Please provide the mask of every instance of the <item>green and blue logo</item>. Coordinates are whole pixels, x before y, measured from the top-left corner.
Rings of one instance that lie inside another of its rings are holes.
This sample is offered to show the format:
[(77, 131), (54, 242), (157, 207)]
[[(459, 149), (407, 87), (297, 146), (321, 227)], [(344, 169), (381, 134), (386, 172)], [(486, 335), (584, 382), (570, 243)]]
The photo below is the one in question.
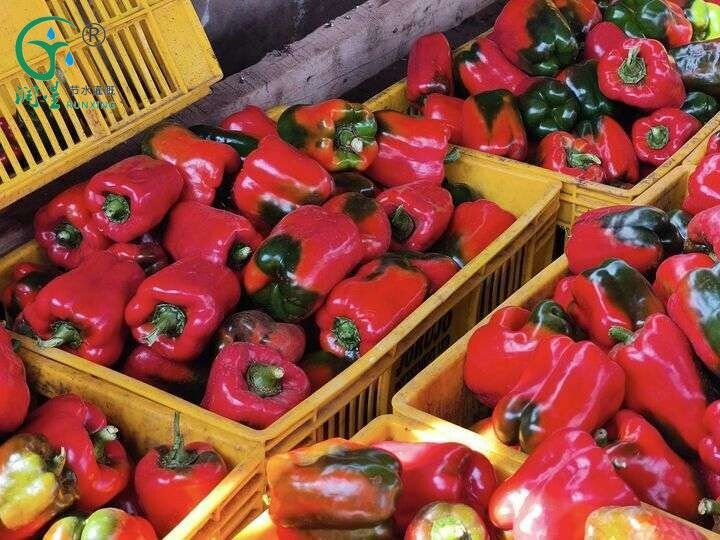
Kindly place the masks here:
[[(31, 40), (26, 43), (35, 45), (43, 49), (46, 53), (48, 57), (49, 66), (47, 71), (43, 73), (37, 71), (29, 65), (24, 55), (24, 42), (27, 35), (31, 30), (41, 24), (52, 21), (69, 25), (73, 28), (77, 28), (73, 22), (61, 17), (53, 16), (47, 16), (45, 17), (37, 18), (25, 25), (18, 35), (15, 46), (15, 51), (18, 62), (21, 68), (30, 76), (37, 80), (44, 81), (48, 81), (55, 77), (56, 73), (56, 58), (60, 49), (67, 47), (69, 48), (69, 44), (62, 40), (55, 41), (56, 34), (53, 28), (49, 27), (46, 34), (47, 40)], [(75, 62), (72, 52), (68, 50), (65, 56), (65, 64), (71, 67)]]

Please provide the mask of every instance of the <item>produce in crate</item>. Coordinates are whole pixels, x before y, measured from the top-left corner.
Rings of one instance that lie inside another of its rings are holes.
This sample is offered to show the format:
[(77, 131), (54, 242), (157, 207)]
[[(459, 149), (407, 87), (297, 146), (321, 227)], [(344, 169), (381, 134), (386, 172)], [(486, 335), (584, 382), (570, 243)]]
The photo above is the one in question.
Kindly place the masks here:
[[(687, 92), (687, 97), (681, 109), (685, 112), (692, 115), (703, 124), (708, 122), (720, 109), (720, 106), (714, 97), (704, 93), (696, 91)], [(693, 3), (698, 2), (704, 2), (704, 0), (693, 0)], [(720, 6), (717, 7), (720, 11)]]
[(104, 508), (95, 511), (86, 517), (75, 515), (65, 517), (55, 522), (43, 536), (43, 540), (61, 540), (69, 538), (83, 540), (94, 538), (101, 538), (111, 540), (155, 540), (157, 536), (151, 525), (145, 518), (129, 514), (118, 508)]
[(470, 97), (464, 103), (460, 119), (462, 136), (461, 141), (464, 146), (474, 149), (523, 161), (527, 154), (527, 139), (520, 111), (516, 99), (508, 90), (498, 89), (480, 93)]
[(230, 115), (221, 122), (220, 127), (226, 130), (239, 132), (259, 140), (268, 135), (277, 135), (277, 127), (275, 121), (268, 117), (262, 109), (256, 106), (250, 105), (246, 105), (242, 110)]
[(0, 395), (0, 436), (14, 432), (24, 421), (27, 414), (30, 402), (30, 392), (26, 380), (26, 375), (24, 365), (20, 357), (15, 353), (11, 337), (4, 329), (0, 328), (0, 386), (1, 390)]
[(705, 536), (699, 531), (674, 519), (646, 507), (604, 507), (593, 511), (587, 518), (585, 528), (585, 540), (605, 540), (610, 537), (616, 537), (631, 540), (640, 540), (646, 538), (652, 538), (662, 540), (704, 540)]
[(608, 183), (623, 181), (630, 183), (636, 183), (640, 178), (638, 158), (634, 150), (632, 142), (620, 124), (610, 116), (601, 115), (593, 119), (580, 121), (575, 128), (576, 134), (593, 144), (597, 155), (600, 159), (604, 175), (604, 181)]
[[(704, 210), (720, 205), (720, 153), (713, 152), (711, 148), (691, 174), (688, 180), (688, 190), (682, 206), (684, 210), (692, 214), (696, 214)], [(720, 147), (716, 150), (720, 151)]]
[(688, 241), (699, 249), (714, 253), (716, 256), (720, 251), (720, 205), (700, 211), (689, 222), (687, 231), (688, 237)]
[(670, 297), (677, 288), (684, 277), (693, 270), (700, 268), (710, 268), (715, 265), (715, 261), (709, 256), (703, 253), (686, 253), (672, 256), (664, 260), (658, 267), (655, 273), (655, 280), (653, 284), (653, 290), (658, 298), (667, 306), (667, 302)]
[[(594, 120), (601, 116), (616, 117), (620, 113), (621, 109), (618, 103), (606, 97), (600, 90), (598, 82), (598, 60), (591, 59), (573, 65), (566, 68), (557, 75), (557, 79), (564, 84), (576, 98), (578, 107), (578, 118), (582, 120)], [(573, 101), (565, 97), (565, 101), (572, 107)], [(551, 89), (555, 85), (549, 85)]]
[(465, 504), (453, 504), (442, 502), (435, 502), (427, 505), (415, 516), (407, 528), (405, 535), (405, 540), (426, 540), (435, 536), (442, 538), (462, 537), (471, 540), (483, 540), (490, 537), (485, 525), (482, 520), (474, 510)]
[(453, 69), (450, 45), (444, 34), (436, 33), (423, 36), (416, 40), (410, 50), (408, 57), (407, 98), (411, 103), (421, 103), (426, 96), (433, 94), (453, 95)]
[(388, 251), (391, 241), (392, 229), (387, 215), (377, 200), (356, 192), (348, 192), (335, 196), (322, 205), (325, 210), (350, 217), (359, 229), (364, 253), (362, 261), (367, 261), (379, 256)]
[[(227, 130), (222, 128), (209, 125), (202, 124), (189, 127), (191, 132), (203, 139), (228, 145), (234, 149), (241, 158), (245, 158), (254, 150), (258, 147), (260, 139), (237, 131)], [(270, 133), (275, 134), (274, 126)]]
[(584, 45), (584, 58), (589, 59), (598, 60), (606, 55), (612, 50), (620, 47), (627, 36), (618, 26), (610, 22), (600, 22), (592, 27), (587, 34)]
[(10, 280), (2, 292), (2, 303), (6, 320), (11, 323), (28, 304), (35, 300), (40, 290), (55, 277), (57, 271), (51, 267), (29, 262), (22, 262), (13, 266), (11, 273)]
[(388, 253), (383, 255), (382, 258), (376, 260), (376, 264), (383, 264), (384, 260), (395, 259), (401, 259), (407, 262), (411, 266), (422, 272), (428, 280), (428, 295), (432, 294), (438, 290), (458, 272), (459, 268), (452, 258), (443, 254), (427, 252), (422, 253), (406, 251), (395, 253)]
[(571, 130), (579, 117), (580, 104), (575, 97), (572, 89), (562, 82), (551, 78), (539, 78), (517, 99), (525, 127), (530, 136), (538, 140), (554, 132)]
[(602, 166), (602, 162), (597, 149), (592, 143), (583, 138), (577, 137), (565, 131), (554, 131), (543, 138), (538, 146), (536, 154), (537, 164), (545, 168), (570, 175), (580, 179), (604, 183), (604, 172)]
[(217, 333), (217, 349), (220, 350), (227, 345), (234, 342), (247, 342), (270, 347), (277, 350), (288, 362), (296, 364), (300, 359), (305, 351), (306, 341), (305, 333), (301, 327), (293, 324), (276, 322), (267, 314), (258, 310), (249, 310), (235, 313), (229, 316), (220, 327)]
[(693, 33), (692, 23), (685, 17), (680, 6), (668, 0), (621, 0), (609, 4), (604, 13), (604, 20), (614, 23), (619, 27), (629, 36), (635, 38), (650, 38), (661, 41), (665, 45), (669, 47), (676, 47), (690, 43)]
[[(508, 60), (494, 41), (488, 37), (480, 36), (474, 41), (469, 50), (459, 52), (455, 58), (454, 64), (459, 85), (472, 96), (484, 92), (501, 89), (508, 89), (513, 95), (518, 96), (526, 90), (532, 80), (528, 75)], [(425, 99), (432, 99), (431, 95)], [(428, 116), (424, 111), (424, 116)]]
[(461, 144), (463, 135), (462, 130), (463, 123), (462, 119), (464, 102), (462, 99), (441, 94), (432, 94), (425, 97), (422, 108), (422, 115), (427, 118), (443, 122), (451, 131), (450, 142), (453, 144)]
[(143, 235), (139, 241), (130, 243), (116, 243), (111, 245), (107, 251), (113, 253), (122, 261), (129, 261), (134, 262), (141, 266), (148, 276), (167, 266), (170, 264), (170, 259), (162, 246), (148, 235)]
[(310, 385), (310, 392), (313, 393), (326, 384), (336, 376), (350, 366), (352, 362), (345, 360), (323, 350), (311, 352), (307, 354), (298, 362), (298, 366), (303, 370), (308, 378)]
[(702, 126), (699, 120), (693, 116), (676, 108), (661, 108), (646, 117), (641, 118), (635, 121), (632, 128), (632, 138), (636, 154), (641, 162), (648, 163), (652, 165), (659, 166), (667, 160), (689, 140)]

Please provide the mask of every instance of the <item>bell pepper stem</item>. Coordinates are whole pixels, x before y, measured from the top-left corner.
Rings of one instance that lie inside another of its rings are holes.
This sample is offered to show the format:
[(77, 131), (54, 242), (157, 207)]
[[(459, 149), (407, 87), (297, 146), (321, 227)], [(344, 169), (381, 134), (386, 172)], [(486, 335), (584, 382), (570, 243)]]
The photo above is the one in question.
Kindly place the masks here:
[(124, 196), (108, 193), (102, 207), (103, 212), (110, 221), (114, 223), (125, 223), (130, 217), (130, 203), (128, 198)]
[(173, 440), (169, 451), (161, 453), (160, 464), (163, 468), (175, 470), (185, 468), (190, 466), (197, 460), (198, 454), (196, 451), (186, 449), (184, 442), (184, 438), (180, 429), (180, 412), (175, 411), (173, 421)]
[(593, 433), (593, 437), (597, 445), (601, 448), (603, 448), (608, 445), (609, 441), (609, 435), (606, 429), (600, 428)]
[(618, 76), (623, 82), (623, 83), (632, 85), (640, 83), (647, 76), (647, 69), (644, 59), (639, 54), (640, 46), (636, 46), (629, 49), (627, 58), (623, 61), (618, 70)]
[(395, 240), (399, 242), (404, 242), (411, 236), (415, 229), (415, 223), (412, 217), (402, 206), (398, 206), (391, 216), (390, 221), (392, 229), (392, 235)]
[(54, 476), (59, 477), (65, 466), (67, 457), (65, 448), (61, 446), (59, 453), (52, 456), (48, 461), (48, 472), (52, 472)]
[(158, 340), (161, 335), (166, 335), (174, 337), (181, 335), (184, 329), (187, 319), (185, 312), (179, 307), (173, 304), (161, 303), (155, 307), (150, 323), (154, 328), (151, 332), (146, 335), (143, 340), (147, 345), (151, 346)]
[(635, 337), (635, 333), (623, 327), (614, 326), (610, 328), (609, 333), (610, 337), (617, 341), (621, 343), (628, 344), (632, 343)]
[(250, 390), (259, 396), (265, 398), (274, 396), (278, 394), (282, 391), (282, 380), (284, 376), (284, 371), (282, 367), (268, 364), (255, 363), (249, 366), (246, 373), (246, 381)]
[(51, 326), (52, 337), (46, 340), (37, 339), (38, 346), (45, 348), (52, 348), (66, 345), (74, 349), (78, 348), (82, 342), (82, 338), (80, 333), (76, 327), (71, 323), (67, 321), (56, 321)]
[(75, 249), (79, 247), (82, 242), (83, 236), (79, 229), (69, 223), (65, 222), (59, 224), (54, 228), (54, 232), (56, 241), (59, 245), (68, 249)]
[(351, 151), (357, 154), (362, 152), (364, 145), (362, 140), (356, 133), (350, 124), (338, 128), (336, 132), (335, 143), (337, 147), (347, 151)]
[(231, 269), (238, 270), (242, 269), (242, 268), (252, 254), (252, 248), (246, 244), (238, 241), (234, 243), (231, 247), (228, 255), (227, 264)]
[(336, 317), (333, 326), (332, 333), (337, 341), (346, 351), (345, 356), (353, 360), (359, 356), (359, 346), (361, 342), (361, 337), (358, 329), (355, 323), (350, 319), (343, 317)]
[(654, 126), (647, 132), (645, 139), (650, 148), (657, 150), (664, 148), (669, 143), (669, 131), (667, 127), (662, 125)]
[(111, 441), (117, 440), (118, 428), (111, 425), (107, 425), (98, 431), (92, 434), (91, 437), (93, 444), (93, 448), (96, 461), (103, 464), (106, 460), (105, 448), (107, 443)]
[(602, 162), (600, 158), (593, 154), (580, 152), (571, 147), (566, 150), (567, 158), (567, 164), (571, 167), (585, 169), (592, 165), (600, 165)]
[(720, 502), (716, 500), (708, 498), (704, 498), (700, 500), (698, 507), (698, 513), (701, 515), (711, 515), (715, 516), (720, 515)]
[(430, 533), (430, 538), (433, 540), (462, 540), (470, 537), (468, 532), (462, 521), (456, 517), (451, 515), (446, 515), (438, 518), (432, 525)]
[(460, 151), (458, 147), (454, 146), (449, 149), (449, 150), (444, 159), (444, 164), (452, 163), (456, 161), (460, 158)]

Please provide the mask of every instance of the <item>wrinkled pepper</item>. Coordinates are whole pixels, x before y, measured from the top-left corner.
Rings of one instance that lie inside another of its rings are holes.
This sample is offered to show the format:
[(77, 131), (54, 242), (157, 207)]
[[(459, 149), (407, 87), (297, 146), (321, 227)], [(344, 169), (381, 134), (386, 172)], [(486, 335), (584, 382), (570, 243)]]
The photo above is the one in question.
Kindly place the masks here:
[[(579, 104), (578, 117), (585, 120), (592, 120), (604, 115), (613, 117), (618, 115), (619, 109), (618, 104), (604, 96), (599, 88), (597, 74), (597, 60), (591, 59), (568, 67), (557, 75), (557, 79), (565, 84), (570, 90)], [(567, 126), (560, 129), (568, 130)]]
[(717, 98), (720, 98), (720, 40), (715, 40), (699, 43), (693, 43), (672, 49), (668, 52), (674, 60), (676, 68), (680, 74), (685, 87), (689, 90), (701, 91)]
[(681, 108), (682, 111), (693, 116), (703, 124), (707, 123), (712, 117), (720, 111), (720, 106), (715, 98), (705, 93), (695, 91), (687, 92), (686, 99)]
[(363, 261), (368, 261), (383, 254), (389, 249), (393, 230), (387, 215), (379, 202), (359, 193), (350, 192), (333, 197), (323, 205), (323, 209), (333, 213), (343, 214), (351, 218), (359, 230), (363, 249)]
[(0, 326), (0, 386), (1, 390), (0, 395), (0, 436), (14, 432), (22, 425), (28, 412), (30, 401), (30, 393), (26, 379), (25, 367), (22, 360), (14, 351), (12, 339), (5, 329)]
[(407, 528), (404, 540), (426, 540), (430, 538), (462, 538), (468, 540), (485, 540), (491, 537), (482, 519), (475, 510), (464, 504), (454, 504), (443, 502), (433, 502), (422, 508), (415, 516)]
[(49, 267), (30, 262), (21, 262), (12, 267), (9, 283), (2, 292), (1, 298), (5, 314), (6, 321), (10, 324), (25, 307), (34, 300), (41, 289), (54, 278), (57, 272)]
[(633, 184), (640, 180), (639, 163), (632, 142), (621, 125), (615, 120), (609, 116), (600, 116), (592, 120), (585, 120), (578, 123), (575, 128), (575, 134), (592, 143), (601, 161), (604, 177), (607, 182), (625, 182)]
[(429, 94), (424, 100), (421, 110), (422, 116), (428, 119), (437, 120), (442, 122), (451, 130), (450, 143), (455, 144), (462, 144), (462, 119), (464, 100), (454, 97), (448, 96), (441, 94)]
[(632, 38), (650, 38), (661, 42), (668, 47), (677, 47), (690, 43), (693, 35), (693, 26), (685, 16), (681, 8), (671, 0), (617, 0), (610, 3), (604, 13), (604, 20), (615, 24), (624, 31), (626, 35)]
[(617, 26), (610, 22), (601, 22), (596, 25), (587, 33), (584, 45), (584, 58), (598, 60), (606, 55), (612, 50), (621, 46), (622, 43), (627, 37), (623, 31)]
[(237, 131), (228, 130), (218, 127), (203, 124), (191, 126), (189, 130), (202, 139), (224, 144), (232, 147), (241, 158), (247, 157), (259, 144), (259, 139), (242, 133)]
[(639, 160), (654, 166), (661, 165), (683, 146), (703, 125), (693, 116), (679, 109), (671, 108), (663, 108), (655, 111), (650, 115), (639, 119), (634, 122), (632, 128), (632, 138), (635, 152)]
[(453, 81), (453, 67), (450, 44), (443, 33), (432, 33), (418, 38), (413, 44), (409, 52), (408, 59), (406, 94), (408, 101), (412, 103), (420, 103), (424, 97), (433, 94), (453, 95), (454, 86)]
[(223, 322), (218, 331), (217, 336), (218, 351), (230, 343), (239, 342), (245, 342), (268, 346), (278, 351), (286, 361), (294, 364), (299, 361), (305, 350), (306, 339), (303, 329), (298, 325), (276, 322), (266, 313), (256, 310), (249, 310), (235, 313), (231, 315)]
[(376, 260), (376, 264), (381, 265), (385, 259), (395, 259), (399, 258), (411, 266), (422, 272), (428, 280), (428, 295), (432, 294), (439, 289), (457, 273), (459, 268), (452, 258), (446, 255), (438, 253), (423, 253), (404, 251), (403, 252), (389, 253)]
[(462, 114), (462, 142), (463, 146), (484, 152), (507, 157), (520, 161), (524, 160), (527, 155), (527, 136), (516, 98), (506, 89), (498, 89), (477, 94), (468, 98), (463, 105)]
[(701, 268), (711, 268), (715, 265), (715, 261), (709, 256), (703, 253), (685, 253), (672, 256), (664, 260), (658, 267), (655, 273), (655, 280), (653, 284), (653, 290), (656, 295), (662, 302), (666, 304), (671, 295), (677, 290), (681, 281), (687, 274), (696, 269)]
[(629, 507), (607, 506), (593, 511), (586, 519), (584, 540), (605, 540), (609, 538), (622, 538), (628, 540), (652, 539), (657, 540), (702, 540), (706, 537), (693, 527), (673, 518), (646, 507), (633, 506)]
[(519, 106), (525, 126), (530, 136), (538, 140), (553, 132), (571, 130), (577, 121), (581, 107), (572, 90), (569, 86), (558, 80), (547, 78), (538, 80), (524, 93), (518, 98)]
[(330, 353), (321, 350), (312, 352), (304, 356), (297, 364), (305, 373), (308, 378), (310, 385), (310, 393), (313, 393), (326, 384), (336, 376), (346, 369), (351, 363)]
[(687, 185), (687, 194), (682, 204), (682, 208), (693, 215), (716, 206), (720, 205), (720, 154), (709, 153), (703, 157), (689, 177)]
[(566, 131), (555, 131), (544, 137), (537, 148), (536, 163), (544, 168), (562, 173), (583, 180), (602, 183), (605, 179), (602, 161), (594, 144), (585, 139), (576, 137)]
[(532, 80), (529, 76), (509, 61), (500, 49), (497, 43), (488, 37), (479, 36), (468, 50), (460, 52), (455, 58), (454, 68), (458, 82), (470, 96), (485, 92), (501, 89), (509, 90), (513, 95), (518, 96), (526, 90)]
[(139, 265), (144, 271), (146, 275), (150, 275), (169, 265), (170, 261), (168, 255), (160, 244), (154, 240), (142, 241), (131, 243), (116, 243), (110, 246), (107, 250), (117, 256), (119, 260), (133, 262)]
[(221, 122), (220, 127), (226, 130), (239, 132), (259, 140), (268, 135), (277, 135), (277, 129), (275, 121), (268, 117), (262, 109), (256, 106), (248, 105), (241, 110), (230, 115)]
[(157, 536), (151, 524), (143, 517), (131, 515), (118, 508), (102, 508), (85, 517), (74, 515), (67, 516), (55, 522), (43, 536), (43, 540), (91, 540), (95, 539), (112, 540), (156, 540)]

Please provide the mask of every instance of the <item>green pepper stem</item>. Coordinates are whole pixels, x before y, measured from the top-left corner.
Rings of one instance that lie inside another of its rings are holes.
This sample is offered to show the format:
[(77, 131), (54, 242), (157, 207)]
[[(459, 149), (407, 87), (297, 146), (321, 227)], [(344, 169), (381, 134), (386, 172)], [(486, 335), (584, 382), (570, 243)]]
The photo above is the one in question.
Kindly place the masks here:
[(362, 139), (358, 137), (354, 129), (348, 126), (343, 126), (337, 130), (335, 140), (336, 146), (344, 150), (348, 150), (358, 154), (362, 152), (364, 145)]
[(647, 70), (645, 62), (643, 58), (638, 56), (640, 48), (639, 46), (635, 46), (628, 51), (628, 55), (618, 69), (618, 77), (626, 84), (637, 84), (643, 80), (647, 74)]
[(462, 540), (470, 538), (466, 527), (460, 519), (452, 515), (444, 515), (437, 518), (432, 525), (430, 533), (430, 538), (433, 540)]
[(180, 413), (175, 410), (173, 421), (173, 440), (169, 451), (161, 454), (160, 463), (162, 468), (175, 470), (185, 468), (190, 466), (197, 460), (198, 454), (196, 451), (186, 449), (184, 442), (184, 438), (180, 429)]
[(279, 366), (267, 364), (254, 363), (249, 366), (246, 372), (246, 381), (249, 389), (254, 393), (261, 397), (266, 398), (274, 396), (278, 394), (282, 391), (282, 380), (284, 376), (284, 369)]
[(392, 230), (392, 237), (399, 242), (404, 242), (411, 236), (415, 229), (415, 223), (412, 217), (401, 205), (396, 208), (390, 219)]
[(52, 348), (66, 345), (74, 349), (78, 348), (82, 342), (82, 337), (78, 329), (71, 323), (67, 321), (56, 321), (51, 326), (52, 337), (46, 340), (37, 339), (38, 346), (45, 348)]
[(609, 441), (609, 435), (606, 429), (600, 428), (594, 432), (593, 437), (597, 445), (602, 448), (608, 445)]
[(720, 503), (716, 500), (708, 498), (704, 498), (700, 500), (698, 507), (698, 513), (701, 515), (720, 515)]
[(662, 125), (654, 126), (646, 133), (646, 141), (649, 147), (656, 150), (664, 148), (669, 143), (669, 131), (667, 127)]
[(460, 151), (458, 147), (454, 146), (449, 149), (449, 150), (444, 159), (444, 164), (452, 163), (456, 161), (460, 158)]
[(345, 350), (345, 356), (349, 359), (354, 360), (358, 358), (359, 354), (359, 346), (361, 342), (361, 336), (355, 323), (350, 319), (343, 317), (336, 317), (333, 326), (332, 333), (337, 341)]
[(124, 196), (108, 193), (102, 207), (103, 212), (112, 223), (124, 223), (130, 218), (130, 203), (128, 198)]
[(150, 323), (154, 328), (151, 332), (146, 335), (143, 340), (147, 345), (151, 346), (158, 340), (161, 335), (167, 335), (172, 337), (176, 337), (182, 334), (187, 320), (185, 312), (179, 307), (173, 304), (161, 303), (155, 307)]
[(100, 463), (104, 463), (106, 459), (105, 448), (107, 443), (111, 441), (117, 440), (118, 428), (111, 425), (107, 425), (98, 431), (92, 434), (91, 437), (93, 444), (93, 448), (96, 461)]
[(82, 234), (79, 229), (69, 223), (65, 222), (57, 225), (54, 229), (55, 238), (57, 243), (61, 246), (68, 249), (75, 249), (79, 247), (82, 242), (83, 238)]
[(592, 165), (600, 165), (602, 162), (600, 158), (593, 154), (580, 152), (571, 147), (566, 150), (567, 163), (570, 167), (577, 168), (586, 169)]
[(228, 267), (235, 270), (241, 270), (244, 265), (253, 253), (252, 248), (246, 244), (238, 241), (232, 245), (229, 251), (227, 262)]
[(628, 344), (632, 343), (635, 337), (635, 333), (623, 327), (614, 326), (609, 329), (609, 336), (613, 339), (621, 343)]

